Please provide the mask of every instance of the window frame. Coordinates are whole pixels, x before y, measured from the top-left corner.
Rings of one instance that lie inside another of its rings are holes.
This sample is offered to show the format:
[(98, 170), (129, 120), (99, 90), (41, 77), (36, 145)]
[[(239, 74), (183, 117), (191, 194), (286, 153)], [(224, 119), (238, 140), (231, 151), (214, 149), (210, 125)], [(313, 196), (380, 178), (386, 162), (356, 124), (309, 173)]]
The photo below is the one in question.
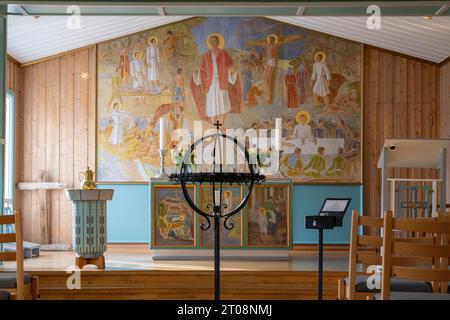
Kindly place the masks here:
[[(6, 196), (8, 195), (11, 200), (11, 210), (13, 210), (14, 204), (14, 183), (15, 179), (14, 170), (15, 151), (14, 147), (15, 143), (15, 108), (16, 96), (15, 92), (6, 89), (5, 102), (4, 134), (3, 153), (4, 153), (3, 184), (3, 206), (4, 214), (12, 214), (12, 212), (6, 212)], [(7, 144), (6, 138), (9, 133), (10, 135), (10, 152), (9, 157), (7, 157), (6, 142)], [(6, 168), (8, 163), (10, 168), (10, 172), (8, 175)], [(7, 188), (6, 184), (8, 179), (6, 178), (10, 178), (9, 186)], [(10, 108), (9, 115), (8, 114), (8, 108)], [(8, 98), (11, 101), (8, 104)], [(6, 194), (8, 190), (10, 194)]]

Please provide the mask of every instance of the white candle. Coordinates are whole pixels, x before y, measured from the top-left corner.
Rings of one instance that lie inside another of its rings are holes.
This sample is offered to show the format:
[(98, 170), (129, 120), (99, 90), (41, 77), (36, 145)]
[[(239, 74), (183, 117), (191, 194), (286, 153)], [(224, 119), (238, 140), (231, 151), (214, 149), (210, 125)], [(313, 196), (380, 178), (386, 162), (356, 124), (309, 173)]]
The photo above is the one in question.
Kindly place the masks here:
[(221, 194), (220, 190), (215, 190), (214, 193), (215, 200), (215, 204), (216, 206), (220, 206), (220, 198)]
[(282, 128), (282, 118), (276, 118), (275, 127), (275, 150), (279, 151), (281, 148), (282, 140), (282, 136), (281, 132)]
[(167, 142), (166, 131), (167, 123), (166, 125), (167, 121), (165, 118), (161, 117), (160, 120), (160, 150), (165, 150)]

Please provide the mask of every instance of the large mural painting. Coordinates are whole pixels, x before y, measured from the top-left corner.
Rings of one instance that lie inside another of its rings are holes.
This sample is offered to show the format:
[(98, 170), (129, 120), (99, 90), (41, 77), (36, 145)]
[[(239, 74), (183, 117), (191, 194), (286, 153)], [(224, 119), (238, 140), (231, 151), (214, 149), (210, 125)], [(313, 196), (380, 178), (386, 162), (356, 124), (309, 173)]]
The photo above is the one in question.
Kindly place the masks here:
[[(203, 129), (212, 128), (211, 123), (217, 120), (223, 122), (225, 128), (275, 128), (275, 118), (281, 117), (283, 124), (280, 163), (280, 174), (298, 181), (315, 181), (357, 182), (361, 181), (361, 46), (357, 43), (264, 18), (228, 17), (194, 18), (109, 41), (98, 45), (98, 96), (97, 177), (99, 181), (145, 181), (159, 172), (159, 119), (164, 116), (169, 122), (169, 132), (181, 127), (193, 131), (194, 120), (203, 120)], [(169, 141), (169, 149), (177, 143)]]

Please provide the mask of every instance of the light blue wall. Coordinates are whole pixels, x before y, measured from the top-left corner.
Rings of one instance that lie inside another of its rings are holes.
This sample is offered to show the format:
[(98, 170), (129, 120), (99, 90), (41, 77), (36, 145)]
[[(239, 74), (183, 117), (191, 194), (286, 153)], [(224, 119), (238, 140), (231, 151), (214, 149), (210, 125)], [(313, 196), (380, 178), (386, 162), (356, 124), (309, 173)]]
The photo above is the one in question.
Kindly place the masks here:
[[(304, 215), (310, 215), (317, 214), (325, 197), (351, 197), (352, 201), (344, 219), (343, 227), (324, 231), (324, 243), (342, 244), (349, 243), (351, 210), (357, 209), (362, 213), (362, 186), (356, 185), (294, 185), (292, 193), (293, 201), (293, 244), (313, 244), (317, 243), (317, 230), (304, 230)], [(108, 232), (108, 243), (149, 243), (150, 220), (149, 213), (149, 186), (141, 184), (103, 184), (98, 186), (100, 188), (110, 188), (115, 190), (113, 200), (108, 202), (108, 216), (107, 220)]]
[(361, 214), (362, 210), (362, 186), (356, 185), (294, 185), (293, 192), (293, 244), (308, 244), (317, 243), (318, 239), (318, 230), (308, 230), (304, 228), (304, 217), (307, 215), (314, 215), (318, 213), (321, 207), (323, 200), (327, 197), (343, 197), (352, 199), (343, 221), (343, 226), (330, 230), (324, 230), (324, 243), (333, 244), (349, 244), (351, 216), (351, 211), (357, 209)]
[(113, 200), (107, 202), (107, 239), (109, 243), (149, 243), (149, 211), (149, 186), (142, 184), (100, 184), (97, 188), (106, 189), (115, 189), (114, 193)]

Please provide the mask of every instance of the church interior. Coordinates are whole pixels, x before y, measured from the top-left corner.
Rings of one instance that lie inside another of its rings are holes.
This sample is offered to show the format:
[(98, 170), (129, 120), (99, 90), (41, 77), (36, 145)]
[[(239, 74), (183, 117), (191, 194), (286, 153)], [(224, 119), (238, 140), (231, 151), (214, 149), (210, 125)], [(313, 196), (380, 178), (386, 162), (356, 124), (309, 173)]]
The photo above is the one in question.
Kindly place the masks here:
[(446, 183), (450, 168), (450, 1), (378, 1), (373, 5), (365, 1), (200, 2), (48, 1), (0, 1), (0, 211), (0, 300), (443, 300), (450, 300), (450, 213), (450, 189)]

